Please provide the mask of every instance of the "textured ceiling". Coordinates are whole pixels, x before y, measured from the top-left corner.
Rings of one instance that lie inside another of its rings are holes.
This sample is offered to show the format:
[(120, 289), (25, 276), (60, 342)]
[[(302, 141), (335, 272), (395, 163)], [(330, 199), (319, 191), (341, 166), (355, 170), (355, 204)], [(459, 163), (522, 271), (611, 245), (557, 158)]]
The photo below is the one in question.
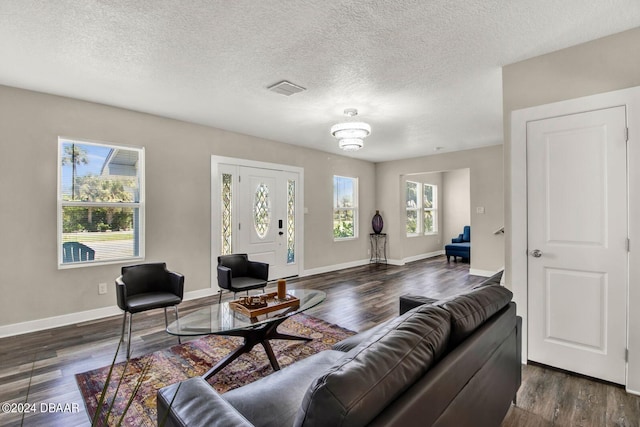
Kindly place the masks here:
[[(432, 154), (436, 146), (451, 151), (502, 143), (502, 109), (501, 66), (640, 26), (640, 0), (449, 0), (379, 1), (305, 0), (184, 0), (0, 0), (0, 84), (77, 98), (117, 106), (341, 154), (329, 132), (331, 125), (343, 119), (343, 109), (355, 106), (360, 112), (358, 118), (372, 125), (372, 134), (365, 142), (365, 148), (348, 156), (373, 161), (396, 159)], [(308, 89), (289, 98), (266, 90), (268, 86), (285, 79)]]

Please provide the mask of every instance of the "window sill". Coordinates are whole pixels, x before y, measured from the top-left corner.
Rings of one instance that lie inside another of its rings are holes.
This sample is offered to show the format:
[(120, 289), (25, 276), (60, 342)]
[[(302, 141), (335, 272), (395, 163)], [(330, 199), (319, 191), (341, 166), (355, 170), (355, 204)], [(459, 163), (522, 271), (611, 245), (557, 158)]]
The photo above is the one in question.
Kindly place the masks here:
[(333, 240), (334, 242), (338, 242), (351, 241), (356, 240), (358, 239), (357, 235), (356, 237), (352, 237), (338, 238), (334, 238)]
[(100, 261), (82, 262), (68, 263), (58, 264), (58, 270), (72, 269), (79, 268), (108, 265), (128, 263), (139, 262), (144, 261), (145, 257), (131, 257), (133, 258), (128, 258), (108, 260)]

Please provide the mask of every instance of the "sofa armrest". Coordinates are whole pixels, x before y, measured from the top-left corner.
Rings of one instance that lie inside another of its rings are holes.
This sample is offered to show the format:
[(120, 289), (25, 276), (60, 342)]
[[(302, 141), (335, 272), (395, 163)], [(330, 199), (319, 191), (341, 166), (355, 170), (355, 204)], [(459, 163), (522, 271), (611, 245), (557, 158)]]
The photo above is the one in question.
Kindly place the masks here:
[(463, 243), (463, 234), (458, 234), (460, 235), (456, 238), (453, 238), (451, 242), (452, 243)]
[(249, 261), (248, 264), (249, 276), (254, 278), (261, 279), (266, 281), (268, 280), (269, 264), (255, 261)]
[(117, 306), (125, 312), (127, 308), (127, 292), (125, 284), (123, 281), (122, 276), (120, 276), (115, 280), (116, 288)]
[(157, 424), (167, 427), (182, 427), (186, 426), (195, 427), (225, 427), (229, 426), (248, 427), (254, 426), (226, 401), (201, 377), (194, 377), (182, 382), (158, 390), (157, 401)]
[(168, 271), (171, 291), (173, 293), (182, 299), (184, 294), (184, 276), (180, 273)]
[(230, 268), (221, 265), (217, 265), (217, 278), (219, 287), (225, 289), (230, 289), (232, 276), (232, 272)]

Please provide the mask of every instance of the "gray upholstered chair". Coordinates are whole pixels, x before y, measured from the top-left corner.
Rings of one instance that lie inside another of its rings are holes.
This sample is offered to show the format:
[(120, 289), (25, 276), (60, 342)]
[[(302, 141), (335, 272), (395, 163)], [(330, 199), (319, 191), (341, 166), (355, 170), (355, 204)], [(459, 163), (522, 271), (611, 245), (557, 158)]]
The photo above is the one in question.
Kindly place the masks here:
[(127, 360), (130, 356), (130, 349), (133, 314), (153, 309), (164, 308), (165, 323), (168, 327), (167, 307), (174, 307), (176, 321), (178, 317), (178, 304), (183, 300), (184, 284), (184, 275), (167, 270), (166, 263), (149, 263), (122, 267), (121, 276), (116, 279), (116, 292), (118, 305), (124, 312), (121, 339), (124, 340), (125, 326), (128, 313), (129, 317), (127, 348)]
[(221, 301), (223, 289), (236, 293), (256, 289), (261, 289), (267, 286), (269, 268), (269, 264), (255, 261), (250, 261), (247, 254), (232, 254), (218, 257), (217, 275), (219, 290), (219, 304)]

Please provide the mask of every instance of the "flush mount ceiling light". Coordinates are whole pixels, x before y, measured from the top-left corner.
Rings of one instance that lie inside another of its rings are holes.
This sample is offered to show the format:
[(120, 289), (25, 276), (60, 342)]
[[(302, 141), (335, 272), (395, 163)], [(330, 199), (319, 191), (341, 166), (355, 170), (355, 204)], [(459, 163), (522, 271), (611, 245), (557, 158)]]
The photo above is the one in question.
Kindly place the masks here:
[[(338, 140), (338, 144), (340, 148), (346, 151), (355, 151), (360, 149), (364, 146), (363, 141), (371, 132), (371, 128), (367, 123), (361, 122), (342, 122), (331, 127), (331, 134)], [(353, 117), (358, 114), (357, 109), (344, 109), (344, 114), (349, 117)]]

